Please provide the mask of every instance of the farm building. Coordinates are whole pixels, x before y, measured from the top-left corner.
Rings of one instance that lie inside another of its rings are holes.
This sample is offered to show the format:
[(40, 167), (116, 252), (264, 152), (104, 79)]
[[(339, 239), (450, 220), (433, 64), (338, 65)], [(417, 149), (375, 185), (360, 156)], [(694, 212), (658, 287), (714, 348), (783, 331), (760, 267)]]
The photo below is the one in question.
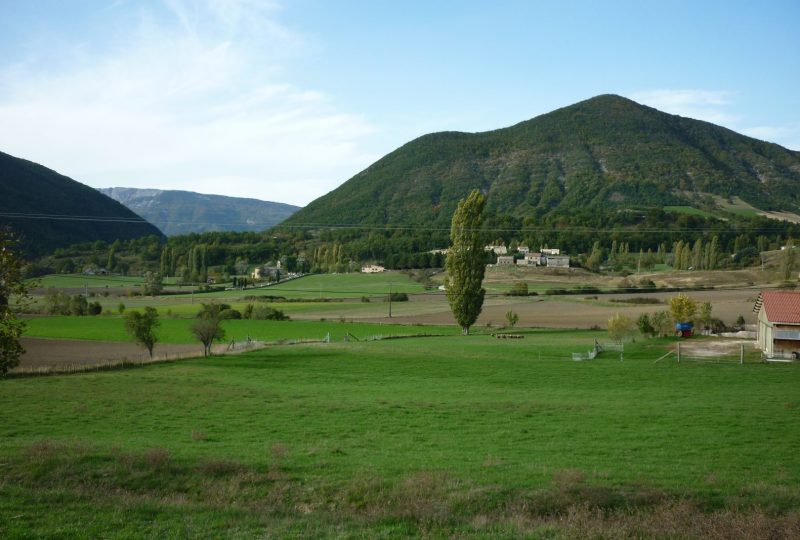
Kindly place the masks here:
[(799, 358), (800, 354), (800, 292), (790, 291), (761, 291), (754, 307), (754, 312), (758, 313), (757, 336), (757, 345), (767, 357)]
[(560, 249), (558, 248), (543, 248), (541, 249), (541, 253), (542, 255), (551, 256), (556, 256), (560, 255)]
[(377, 265), (366, 265), (361, 268), (361, 272), (364, 273), (380, 273), (385, 271), (385, 267)]
[(546, 255), (546, 263), (547, 267), (569, 268), (570, 264), (569, 256), (563, 255)]
[(525, 255), (525, 260), (528, 261), (528, 265), (532, 266), (536, 266), (542, 264), (542, 254), (537, 252), (533, 253), (530, 252)]
[(514, 265), (514, 257), (512, 256), (498, 256), (497, 259), (497, 264), (498, 266), (505, 265)]
[(497, 255), (506, 255), (508, 251), (506, 246), (502, 245), (495, 245), (491, 244), (484, 247), (485, 251), (491, 251), (493, 252)]

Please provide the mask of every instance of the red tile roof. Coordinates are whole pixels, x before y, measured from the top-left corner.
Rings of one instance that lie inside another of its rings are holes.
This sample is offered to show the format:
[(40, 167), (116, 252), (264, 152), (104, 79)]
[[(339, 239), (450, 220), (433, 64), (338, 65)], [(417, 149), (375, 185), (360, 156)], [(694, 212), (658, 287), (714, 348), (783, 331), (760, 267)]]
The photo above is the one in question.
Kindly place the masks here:
[(791, 323), (800, 324), (800, 292), (790, 291), (761, 291), (757, 304), (761, 303), (765, 310), (767, 318), (770, 322), (777, 323)]

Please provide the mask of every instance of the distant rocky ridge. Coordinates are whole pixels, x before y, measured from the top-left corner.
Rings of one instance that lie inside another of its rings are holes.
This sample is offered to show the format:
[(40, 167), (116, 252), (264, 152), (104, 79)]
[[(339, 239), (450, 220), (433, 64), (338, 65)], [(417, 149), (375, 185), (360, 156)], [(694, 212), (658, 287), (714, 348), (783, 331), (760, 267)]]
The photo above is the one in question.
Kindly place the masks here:
[(152, 223), (168, 236), (213, 231), (262, 231), (280, 223), (297, 211), (299, 207), (287, 204), (254, 199), (202, 194), (188, 191), (114, 187), (98, 189), (100, 192), (113, 198)]

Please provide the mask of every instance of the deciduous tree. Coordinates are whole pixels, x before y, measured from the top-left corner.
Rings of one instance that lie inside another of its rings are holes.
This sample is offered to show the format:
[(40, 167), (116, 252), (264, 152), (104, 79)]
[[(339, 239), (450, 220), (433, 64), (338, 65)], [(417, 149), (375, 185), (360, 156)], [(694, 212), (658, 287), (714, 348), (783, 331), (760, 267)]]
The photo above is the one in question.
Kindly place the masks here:
[(462, 329), (462, 334), (468, 334), (470, 326), (476, 321), (482, 309), (485, 293), (482, 284), (485, 271), (484, 252), (479, 229), (483, 221), (483, 210), (487, 199), (477, 190), (473, 190), (467, 198), (460, 201), (452, 219), (451, 228), (451, 246), (448, 252), (446, 262), (447, 275), (446, 286), (446, 294), (455, 319)]
[(505, 314), (506, 321), (508, 326), (512, 328), (516, 325), (519, 319), (519, 315), (514, 312), (510, 310)]
[(204, 356), (208, 357), (211, 353), (211, 346), (215, 340), (221, 340), (225, 338), (225, 330), (221, 327), (220, 306), (216, 304), (203, 304), (197, 320), (191, 325), (190, 329), (192, 333), (204, 346)]
[(158, 341), (158, 337), (156, 331), (160, 325), (157, 310), (150, 306), (146, 306), (143, 314), (135, 310), (127, 312), (124, 317), (126, 330), (134, 339), (138, 343), (146, 348), (152, 359), (154, 347)]
[(632, 334), (636, 326), (632, 318), (622, 314), (616, 314), (608, 319), (607, 327), (610, 337), (616, 341), (621, 342)]
[(682, 323), (691, 322), (694, 318), (697, 308), (696, 301), (681, 292), (677, 295), (670, 298), (668, 302), (670, 314), (676, 323)]
[(25, 322), (17, 318), (16, 314), (11, 304), (13, 295), (18, 300), (27, 298), (29, 289), (24, 279), (24, 270), (25, 264), (20, 254), (19, 245), (16, 238), (9, 229), (0, 229), (0, 377), (19, 364), (19, 358), (25, 352), (19, 340), (25, 328)]

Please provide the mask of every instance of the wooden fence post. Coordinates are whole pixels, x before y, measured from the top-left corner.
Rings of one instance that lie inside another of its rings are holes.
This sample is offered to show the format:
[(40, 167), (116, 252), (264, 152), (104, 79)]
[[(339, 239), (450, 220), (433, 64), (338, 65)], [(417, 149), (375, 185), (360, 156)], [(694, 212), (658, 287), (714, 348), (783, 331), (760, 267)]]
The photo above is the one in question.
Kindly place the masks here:
[(679, 341), (677, 344), (677, 363), (680, 363), (681, 357), (681, 344)]
[(743, 364), (744, 348), (744, 344), (740, 344), (740, 365)]

